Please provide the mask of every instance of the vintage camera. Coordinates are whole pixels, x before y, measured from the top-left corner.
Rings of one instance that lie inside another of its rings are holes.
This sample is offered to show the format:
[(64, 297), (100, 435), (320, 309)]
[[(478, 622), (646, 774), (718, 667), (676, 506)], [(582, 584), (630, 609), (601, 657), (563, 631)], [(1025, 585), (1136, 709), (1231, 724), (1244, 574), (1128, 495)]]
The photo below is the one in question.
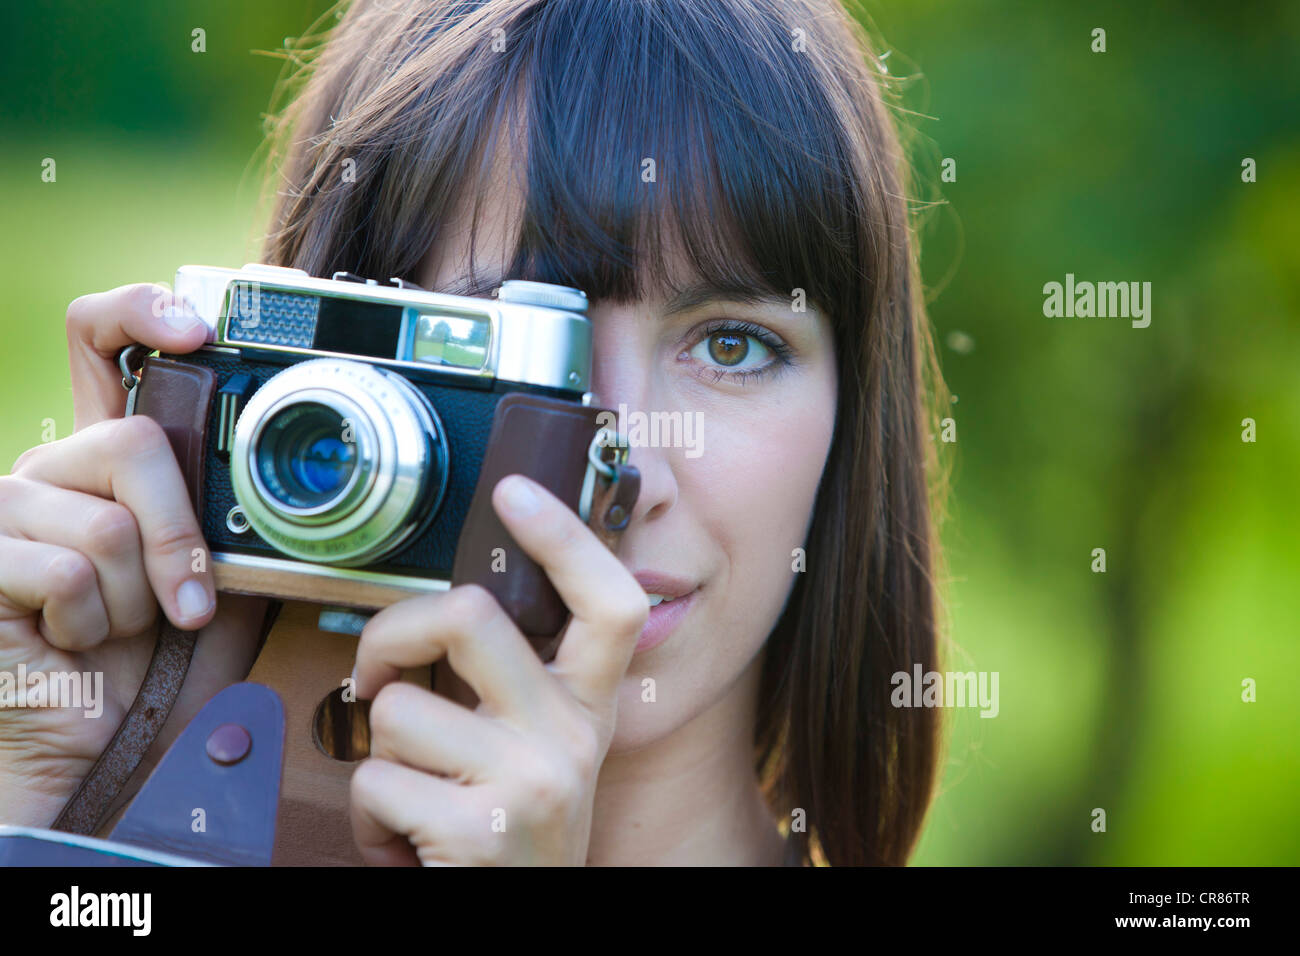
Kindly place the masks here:
[(602, 492), (599, 531), (616, 536), (629, 518), (638, 484), (618, 438), (603, 430), (590, 394), (591, 336), (584, 292), (540, 282), (505, 281), (491, 299), (434, 293), (398, 278), (383, 283), (342, 272), (323, 280), (301, 270), (253, 264), (240, 269), (185, 266), (178, 271), (174, 289), (195, 305), (208, 327), (208, 342), (194, 353), (144, 358), (137, 385), (124, 352), (129, 414), (147, 414), (164, 426), (184, 472), (221, 590), (371, 609), (414, 594), (475, 580), (493, 592), (527, 635), (554, 635), (566, 611), (542, 570), (514, 545), (488, 501), (494, 483), (508, 473), (521, 472), (544, 485), (588, 521)]

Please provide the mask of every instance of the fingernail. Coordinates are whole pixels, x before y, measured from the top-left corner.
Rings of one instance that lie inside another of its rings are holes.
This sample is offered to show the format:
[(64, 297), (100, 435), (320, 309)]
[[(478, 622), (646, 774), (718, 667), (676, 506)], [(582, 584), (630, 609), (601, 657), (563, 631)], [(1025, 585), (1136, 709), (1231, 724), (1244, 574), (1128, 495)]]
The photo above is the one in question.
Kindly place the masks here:
[(200, 617), (209, 609), (211, 602), (206, 589), (199, 581), (191, 579), (186, 581), (178, 588), (176, 599), (180, 616), (184, 619), (188, 620)]
[(504, 487), (502, 491), (503, 503), (510, 512), (519, 517), (523, 517), (533, 514), (539, 510), (541, 502), (530, 486), (526, 479), (518, 476), (512, 476), (504, 480)]
[(183, 332), (190, 330), (199, 323), (200, 319), (196, 314), (181, 307), (173, 305), (165, 308), (162, 313), (162, 318), (165, 324), (176, 331)]

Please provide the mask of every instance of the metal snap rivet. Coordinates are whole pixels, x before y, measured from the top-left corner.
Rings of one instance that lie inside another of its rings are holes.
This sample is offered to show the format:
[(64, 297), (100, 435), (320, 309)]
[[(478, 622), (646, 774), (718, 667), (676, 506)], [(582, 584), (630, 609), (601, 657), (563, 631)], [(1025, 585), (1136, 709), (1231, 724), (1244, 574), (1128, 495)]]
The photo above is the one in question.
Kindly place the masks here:
[(206, 752), (211, 759), (219, 764), (230, 765), (241, 761), (248, 753), (251, 748), (251, 737), (246, 729), (238, 724), (228, 723), (219, 726), (211, 733), (206, 743)]

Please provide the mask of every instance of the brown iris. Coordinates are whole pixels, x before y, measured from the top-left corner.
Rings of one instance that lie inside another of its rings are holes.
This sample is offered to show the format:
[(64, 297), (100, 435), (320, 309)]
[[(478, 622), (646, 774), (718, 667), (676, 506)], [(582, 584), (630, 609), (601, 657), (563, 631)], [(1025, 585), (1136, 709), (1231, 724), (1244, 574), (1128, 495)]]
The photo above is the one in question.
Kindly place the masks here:
[(748, 354), (749, 348), (747, 336), (733, 333), (717, 333), (709, 337), (708, 350), (711, 358), (723, 365), (732, 366), (736, 365), (743, 361)]

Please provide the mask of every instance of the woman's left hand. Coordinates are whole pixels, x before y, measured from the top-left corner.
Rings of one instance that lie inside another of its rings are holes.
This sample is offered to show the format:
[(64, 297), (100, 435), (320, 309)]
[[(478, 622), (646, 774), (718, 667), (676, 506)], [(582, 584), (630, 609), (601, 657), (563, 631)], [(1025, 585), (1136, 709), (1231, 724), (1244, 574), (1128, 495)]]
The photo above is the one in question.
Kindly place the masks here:
[[(351, 778), (351, 824), (362, 855), (368, 864), (583, 865), (586, 861), (596, 780), (615, 728), (618, 686), (627, 669), (650, 607), (645, 593), (629, 572), (569, 508), (540, 486), (520, 476), (508, 476), (494, 488), (493, 505), (518, 545), (542, 566), (572, 614), (553, 662), (544, 664), (489, 591), (472, 584), (394, 604), (373, 616), (362, 632), (357, 654), (356, 693), (370, 699), (371, 754)], [(401, 669), (429, 664), (443, 658), (480, 699), (476, 710), (399, 679)]]

